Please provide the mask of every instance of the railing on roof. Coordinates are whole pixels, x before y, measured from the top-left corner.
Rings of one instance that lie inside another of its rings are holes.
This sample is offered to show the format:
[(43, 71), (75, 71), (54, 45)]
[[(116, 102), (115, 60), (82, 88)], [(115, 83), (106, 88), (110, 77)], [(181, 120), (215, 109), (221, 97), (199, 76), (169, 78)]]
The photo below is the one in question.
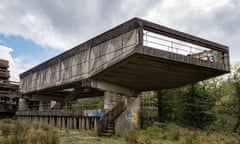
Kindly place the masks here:
[(217, 62), (223, 62), (224, 57), (221, 51), (219, 51), (204, 47), (189, 43), (179, 40), (175, 39), (165, 36), (148, 31), (145, 30), (143, 34), (144, 38), (143, 39), (143, 45), (162, 50), (169, 52), (178, 54), (186, 56), (190, 56), (201, 60), (205, 60), (207, 61), (219, 63)]

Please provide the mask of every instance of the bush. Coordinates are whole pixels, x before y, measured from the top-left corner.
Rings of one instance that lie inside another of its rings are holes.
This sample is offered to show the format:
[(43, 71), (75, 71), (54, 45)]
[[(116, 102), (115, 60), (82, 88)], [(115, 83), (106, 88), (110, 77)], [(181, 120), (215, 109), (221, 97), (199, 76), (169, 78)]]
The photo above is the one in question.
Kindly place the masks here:
[(163, 129), (158, 127), (150, 127), (146, 128), (146, 129), (141, 131), (141, 133), (149, 137), (153, 138), (157, 138), (161, 137), (163, 133)]
[(130, 132), (126, 134), (125, 139), (125, 140), (127, 144), (138, 144), (138, 142), (137, 133), (135, 132)]

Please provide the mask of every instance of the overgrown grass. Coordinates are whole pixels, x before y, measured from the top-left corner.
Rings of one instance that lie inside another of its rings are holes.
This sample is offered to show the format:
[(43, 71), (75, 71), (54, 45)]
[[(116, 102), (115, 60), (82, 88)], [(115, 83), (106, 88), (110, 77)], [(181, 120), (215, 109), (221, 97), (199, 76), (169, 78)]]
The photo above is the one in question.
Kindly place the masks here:
[(8, 120), (2, 120), (0, 123), (0, 144), (240, 144), (240, 138), (239, 134), (234, 134), (215, 132), (211, 131), (211, 132), (196, 130), (190, 130), (186, 128), (181, 127), (173, 123), (166, 123), (136, 131), (133, 131), (120, 136), (104, 137), (98, 137), (95, 131), (91, 130), (81, 130), (59, 129), (48, 125), (42, 124), (31, 124), (24, 122), (20, 121)]
[(57, 129), (51, 126), (44, 124), (30, 124), (26, 122), (21, 121), (17, 121), (8, 119), (5, 119), (0, 121), (0, 128), (1, 134), (0, 139), (0, 143), (9, 144), (58, 144), (59, 142), (59, 137)]

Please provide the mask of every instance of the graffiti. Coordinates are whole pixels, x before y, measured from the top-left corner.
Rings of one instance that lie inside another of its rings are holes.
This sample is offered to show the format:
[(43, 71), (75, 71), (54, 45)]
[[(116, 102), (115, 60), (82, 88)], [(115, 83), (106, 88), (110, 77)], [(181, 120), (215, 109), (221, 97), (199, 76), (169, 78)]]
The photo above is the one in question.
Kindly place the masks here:
[(128, 111), (126, 115), (126, 119), (129, 125), (133, 125), (132, 124), (136, 125), (138, 122), (138, 114), (135, 112)]
[(94, 116), (92, 117), (96, 116), (95, 117), (99, 116), (103, 116), (106, 112), (105, 110), (85, 110), (84, 112), (84, 116)]
[(218, 52), (216, 53), (211, 54), (209, 58), (211, 60), (209, 61), (216, 62), (220, 62), (222, 59), (222, 53)]

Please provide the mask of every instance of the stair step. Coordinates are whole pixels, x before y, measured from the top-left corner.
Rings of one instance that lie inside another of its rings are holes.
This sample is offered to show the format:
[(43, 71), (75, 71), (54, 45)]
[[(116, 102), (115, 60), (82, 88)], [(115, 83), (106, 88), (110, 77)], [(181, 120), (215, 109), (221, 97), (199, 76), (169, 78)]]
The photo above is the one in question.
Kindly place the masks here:
[(114, 126), (110, 126), (110, 128), (108, 125), (107, 129), (114, 129)]
[(104, 130), (101, 132), (106, 133), (114, 133), (114, 130)]
[(99, 135), (104, 136), (111, 136), (115, 133), (109, 133), (103, 132)]

